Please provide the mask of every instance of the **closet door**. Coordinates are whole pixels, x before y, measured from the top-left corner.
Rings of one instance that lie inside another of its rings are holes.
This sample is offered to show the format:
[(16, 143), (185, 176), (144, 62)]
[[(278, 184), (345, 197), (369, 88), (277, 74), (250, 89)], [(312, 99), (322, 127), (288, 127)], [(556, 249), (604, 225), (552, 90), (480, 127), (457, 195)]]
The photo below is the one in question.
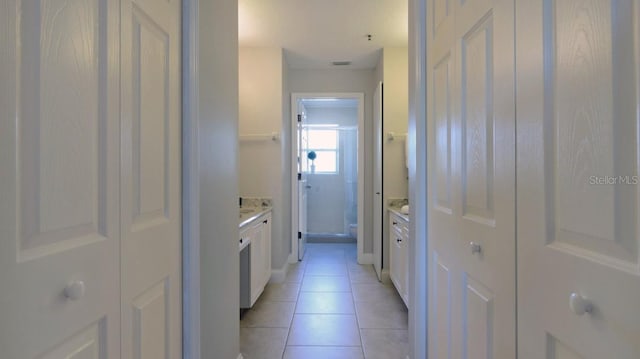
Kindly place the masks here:
[(180, 0), (122, 0), (122, 12), (121, 75), (122, 101), (121, 211), (122, 315), (122, 358), (179, 358), (181, 354), (181, 264), (180, 141), (180, 30)]
[(50, 0), (34, 1), (4, 0), (0, 4), (0, 153), (0, 357), (13, 359), (52, 358), (119, 358), (120, 309), (119, 304), (119, 195), (118, 180), (119, 116), (118, 75), (119, 8), (117, 2), (102, 0)]
[(429, 253), (431, 266), (429, 283), (430, 303), (430, 357), (435, 358), (516, 358), (515, 258), (515, 141), (514, 54), (514, 0), (471, 0), (461, 1), (433, 0), (428, 3), (429, 12), (428, 35), (430, 39), (428, 77), (428, 125), (430, 231)]
[(518, 314), (519, 357), (523, 359), (593, 359), (608, 358), (625, 359), (640, 358), (640, 211), (639, 153), (640, 103), (640, 0), (591, 0), (537, 1), (519, 0), (517, 5), (518, 111)]

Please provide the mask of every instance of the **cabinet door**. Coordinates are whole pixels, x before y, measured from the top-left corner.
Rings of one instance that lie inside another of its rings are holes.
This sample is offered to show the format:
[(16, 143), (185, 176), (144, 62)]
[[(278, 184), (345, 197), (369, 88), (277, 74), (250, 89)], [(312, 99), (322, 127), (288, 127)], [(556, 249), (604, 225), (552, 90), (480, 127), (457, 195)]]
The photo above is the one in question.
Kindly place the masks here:
[(264, 277), (264, 267), (265, 249), (262, 227), (262, 222), (257, 225), (254, 225), (249, 231), (250, 241), (251, 239), (250, 250), (251, 282), (250, 286), (251, 290), (251, 305), (253, 305), (262, 291), (264, 284), (263, 285)]
[(395, 286), (400, 295), (403, 291), (401, 278), (402, 278), (401, 272), (402, 268), (401, 247), (402, 242), (402, 238), (401, 231), (398, 230), (398, 221), (395, 216), (391, 216), (390, 235), (389, 234), (390, 242), (390, 253), (389, 257), (390, 261), (390, 278)]
[(409, 250), (408, 235), (405, 231), (401, 245), (401, 260), (400, 265), (401, 275), (400, 273), (402, 291), (400, 294), (404, 302), (408, 307), (408, 289), (409, 279), (408, 281), (409, 273), (409, 256), (408, 252)]
[(271, 275), (271, 215), (266, 215), (268, 216), (263, 217), (261, 225), (261, 231), (262, 239), (263, 243), (264, 253), (262, 264), (262, 286), (264, 286), (269, 282)]

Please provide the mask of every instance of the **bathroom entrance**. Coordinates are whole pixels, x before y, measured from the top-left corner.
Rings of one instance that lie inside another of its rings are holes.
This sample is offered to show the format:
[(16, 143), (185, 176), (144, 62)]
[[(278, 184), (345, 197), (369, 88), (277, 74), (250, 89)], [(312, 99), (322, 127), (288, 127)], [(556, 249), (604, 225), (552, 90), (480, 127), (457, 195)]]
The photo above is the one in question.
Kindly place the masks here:
[(363, 208), (363, 130), (363, 94), (292, 94), (293, 132), (292, 171), (295, 178), (292, 188), (293, 208), (293, 235), (292, 252), (300, 261), (305, 257), (306, 243), (353, 243), (357, 245), (358, 261), (363, 262), (362, 228)]

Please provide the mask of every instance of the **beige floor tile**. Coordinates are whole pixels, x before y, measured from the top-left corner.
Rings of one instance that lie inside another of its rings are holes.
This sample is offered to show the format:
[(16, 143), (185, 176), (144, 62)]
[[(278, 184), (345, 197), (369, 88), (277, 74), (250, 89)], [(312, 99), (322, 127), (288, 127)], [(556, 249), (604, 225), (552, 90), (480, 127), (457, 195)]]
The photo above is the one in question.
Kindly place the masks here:
[(355, 315), (329, 314), (296, 314), (293, 319), (287, 343), (288, 346), (302, 345), (307, 346), (361, 346), (360, 337)]
[(355, 304), (358, 321), (360, 328), (382, 328), (405, 329), (408, 327), (408, 312), (403, 308), (401, 309), (393, 304), (386, 302), (356, 302)]
[(305, 276), (314, 275), (340, 276), (348, 276), (347, 265), (343, 262), (337, 262), (333, 263), (327, 262), (312, 262), (307, 265), (305, 273)]
[(288, 346), (285, 350), (283, 359), (363, 359), (364, 357), (361, 347), (337, 347), (315, 346)]
[(282, 357), (288, 332), (288, 328), (240, 328), (240, 351), (245, 359), (281, 359)]
[(301, 292), (307, 292), (311, 291), (316, 292), (351, 292), (351, 285), (348, 276), (311, 276), (305, 275), (304, 279), (303, 279), (301, 288)]
[(366, 265), (362, 266), (354, 267), (349, 267), (349, 276), (352, 283), (361, 283), (376, 284), (380, 284), (375, 271), (371, 265)]
[(306, 265), (297, 264), (294, 266), (290, 266), (288, 270), (285, 278), (285, 282), (292, 282), (299, 283), (303, 280)]
[(363, 347), (366, 359), (405, 359), (409, 353), (408, 334), (408, 330), (388, 329), (362, 329), (361, 332)]
[(321, 264), (330, 265), (338, 265), (336, 264), (346, 265), (346, 260), (341, 256), (321, 256), (319, 257), (310, 257), (308, 261), (307, 260), (307, 265), (323, 265)]
[(284, 282), (282, 283), (270, 283), (266, 286), (264, 291), (262, 295), (262, 300), (267, 301), (296, 301), (300, 287), (300, 283), (290, 282)]
[(376, 302), (385, 301), (395, 301), (396, 303), (401, 304), (402, 300), (398, 294), (393, 284), (385, 284), (378, 282), (372, 283), (353, 283), (352, 288), (354, 296), (354, 301), (358, 302), (365, 301), (372, 301)]
[(279, 302), (263, 301), (261, 297), (253, 307), (246, 312), (240, 322), (240, 327), (264, 327), (273, 328), (277, 327), (281, 328), (285, 328), (289, 327), (294, 311), (294, 302)]
[(296, 313), (321, 314), (354, 314), (355, 312), (353, 301), (351, 293), (345, 292), (301, 292), (296, 307)]

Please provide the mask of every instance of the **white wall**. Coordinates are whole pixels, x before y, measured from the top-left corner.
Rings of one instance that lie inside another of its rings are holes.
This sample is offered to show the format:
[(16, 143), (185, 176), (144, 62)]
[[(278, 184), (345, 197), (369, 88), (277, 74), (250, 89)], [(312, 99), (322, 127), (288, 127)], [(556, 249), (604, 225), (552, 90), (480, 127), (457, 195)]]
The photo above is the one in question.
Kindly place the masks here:
[(200, 290), (201, 358), (222, 359), (237, 358), (239, 351), (239, 261), (237, 239), (239, 235), (237, 207), (237, 156), (238, 92), (238, 20), (236, 0), (223, 0), (209, 1), (201, 0), (199, 4), (197, 75), (199, 83), (199, 102), (197, 112), (199, 142), (200, 272)]
[(290, 86), (291, 93), (355, 92), (365, 94), (364, 115), (364, 173), (364, 221), (363, 225), (364, 233), (363, 244), (365, 253), (371, 253), (373, 248), (372, 238), (373, 194), (373, 157), (372, 153), (373, 147), (372, 137), (373, 125), (372, 111), (373, 107), (373, 93), (375, 89), (375, 70), (358, 70), (338, 69), (316, 70), (290, 69)]
[[(407, 134), (408, 123), (408, 47), (388, 47), (383, 49), (382, 55), (376, 70), (376, 76), (378, 80), (383, 82), (383, 187), (383, 204), (386, 204), (389, 198), (408, 198), (408, 170), (406, 166), (405, 151), (405, 145), (406, 137), (399, 137), (392, 141), (388, 141), (386, 136), (389, 131), (398, 134)], [(388, 268), (389, 262), (389, 231), (388, 224), (389, 220), (388, 213), (385, 208), (383, 224), (383, 267)]]
[(290, 252), (290, 224), (291, 212), (289, 159), (290, 137), (288, 114), (285, 107), (290, 102), (285, 99), (287, 68), (281, 48), (244, 48), (239, 49), (239, 134), (267, 134), (273, 132), (282, 132), (281, 141), (239, 141), (239, 187), (240, 197), (268, 197), (273, 199), (272, 228), (272, 268), (279, 269), (284, 266)]
[[(339, 149), (339, 171), (334, 174), (307, 174), (308, 183), (311, 187), (308, 192), (308, 213), (307, 231), (313, 233), (349, 234), (349, 229), (345, 219), (346, 202), (345, 195), (346, 186), (345, 169), (346, 162), (344, 158), (347, 146), (357, 147), (357, 136), (352, 136), (353, 140), (349, 142), (347, 136), (340, 136)], [(307, 106), (307, 124), (337, 124), (341, 126), (358, 126), (358, 107), (315, 107)], [(351, 169), (351, 173), (357, 173), (357, 161), (352, 163), (356, 168)], [(353, 222), (357, 223), (357, 212)]]

